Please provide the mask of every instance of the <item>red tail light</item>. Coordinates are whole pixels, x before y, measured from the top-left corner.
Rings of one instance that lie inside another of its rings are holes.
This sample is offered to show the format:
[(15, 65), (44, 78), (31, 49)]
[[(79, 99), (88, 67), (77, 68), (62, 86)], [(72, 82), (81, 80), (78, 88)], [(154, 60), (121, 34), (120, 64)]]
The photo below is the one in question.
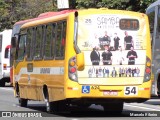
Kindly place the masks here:
[(76, 57), (73, 57), (69, 59), (68, 66), (68, 74), (70, 79), (74, 81), (77, 81), (77, 70), (76, 61)]
[(7, 64), (3, 64), (3, 70), (6, 70), (7, 68)]
[(145, 69), (144, 82), (146, 82), (150, 80), (151, 78), (151, 59), (148, 57), (146, 57), (146, 65)]
[(146, 68), (145, 72), (148, 74), (151, 73), (151, 69), (150, 68)]
[(70, 72), (73, 73), (77, 72), (76, 71), (76, 69), (77, 68), (74, 67), (70, 68)]

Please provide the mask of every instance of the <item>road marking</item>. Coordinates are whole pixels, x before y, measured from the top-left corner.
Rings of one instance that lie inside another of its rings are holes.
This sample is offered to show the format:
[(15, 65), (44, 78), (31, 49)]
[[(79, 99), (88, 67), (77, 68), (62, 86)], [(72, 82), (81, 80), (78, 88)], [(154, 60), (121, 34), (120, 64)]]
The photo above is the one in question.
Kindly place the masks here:
[(160, 99), (151, 99), (147, 101), (146, 100), (146, 104), (148, 102), (156, 102), (154, 101), (160, 102)]
[(13, 88), (0, 88), (0, 90), (12, 91), (13, 91)]
[(156, 109), (145, 107), (138, 106), (125, 104), (125, 106), (138, 108), (143, 109), (155, 111), (160, 111), (159, 109)]

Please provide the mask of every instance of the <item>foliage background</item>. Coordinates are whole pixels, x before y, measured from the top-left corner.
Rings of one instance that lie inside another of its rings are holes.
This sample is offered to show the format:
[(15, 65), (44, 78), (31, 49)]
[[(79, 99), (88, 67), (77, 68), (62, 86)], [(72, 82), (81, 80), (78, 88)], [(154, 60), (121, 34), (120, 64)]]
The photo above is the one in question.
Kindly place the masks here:
[[(5, 29), (11, 29), (14, 23), (18, 21), (31, 18), (36, 17), (41, 13), (47, 12), (50, 11), (57, 11), (56, 0), (0, 0), (0, 31), (4, 30)], [(87, 8), (91, 8), (89, 7), (95, 8), (106, 7), (112, 9), (128, 10), (145, 13), (146, 8), (152, 3), (157, 0), (69, 0), (70, 6), (70, 8), (74, 9), (74, 8), (78, 9)]]

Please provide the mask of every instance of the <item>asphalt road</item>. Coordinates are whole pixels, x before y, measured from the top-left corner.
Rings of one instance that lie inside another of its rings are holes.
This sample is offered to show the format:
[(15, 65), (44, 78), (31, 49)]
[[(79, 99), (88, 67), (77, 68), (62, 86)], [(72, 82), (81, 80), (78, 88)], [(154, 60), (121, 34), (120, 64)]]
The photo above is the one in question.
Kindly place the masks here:
[[(121, 116), (110, 115), (106, 115), (103, 111), (103, 110), (102, 106), (98, 105), (92, 105), (87, 109), (74, 106), (71, 106), (70, 109), (72, 109), (72, 112), (68, 112), (56, 114), (50, 114), (46, 113), (45, 107), (45, 103), (40, 101), (30, 101), (28, 102), (28, 106), (27, 108), (21, 107), (18, 104), (18, 99), (16, 98), (14, 98), (13, 92), (13, 88), (9, 86), (5, 87), (0, 87), (0, 116), (7, 118), (11, 113), (12, 117), (16, 117), (17, 120), (21, 118), (19, 117), (32, 117), (36, 116), (40, 118), (37, 119), (44, 119), (44, 117), (46, 117), (50, 120), (52, 116), (55, 119), (61, 120), (65, 119), (72, 120), (79, 120), (86, 119), (84, 120), (95, 119), (95, 120), (102, 119), (120, 119), (120, 120), (129, 119), (151, 119), (158, 120), (160, 117), (160, 98), (153, 98), (143, 103), (125, 103), (123, 111)], [(43, 116), (42, 117), (42, 118), (39, 117)]]

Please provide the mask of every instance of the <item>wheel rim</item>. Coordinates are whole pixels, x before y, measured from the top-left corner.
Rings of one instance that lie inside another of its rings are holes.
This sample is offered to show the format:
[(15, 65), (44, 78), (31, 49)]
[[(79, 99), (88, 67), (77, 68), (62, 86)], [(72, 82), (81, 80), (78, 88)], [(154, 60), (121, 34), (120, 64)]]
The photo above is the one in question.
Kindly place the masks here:
[(50, 112), (50, 104), (48, 99), (46, 98), (45, 100), (46, 104), (46, 108), (47, 112)]

